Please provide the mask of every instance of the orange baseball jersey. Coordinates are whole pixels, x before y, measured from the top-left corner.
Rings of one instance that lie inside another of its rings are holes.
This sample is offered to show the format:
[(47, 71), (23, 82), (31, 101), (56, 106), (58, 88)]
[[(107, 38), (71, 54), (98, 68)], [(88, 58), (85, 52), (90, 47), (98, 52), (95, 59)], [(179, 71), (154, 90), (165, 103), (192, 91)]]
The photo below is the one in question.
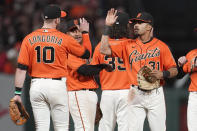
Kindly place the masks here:
[[(108, 72), (104, 70), (103, 69), (100, 73), (100, 81), (102, 90), (114, 90), (125, 89), (129, 89), (130, 87), (128, 76), (127, 71), (126, 73), (126, 68), (124, 64), (122, 59), (117, 57), (111, 57), (101, 54), (99, 50), (100, 48), (100, 42), (95, 49), (92, 62), (90, 63), (94, 65), (97, 64), (99, 64), (106, 63), (111, 65), (113, 69), (113, 72)], [(110, 44), (114, 44), (117, 45), (124, 42), (128, 41), (128, 39), (124, 38), (126, 39), (120, 39), (114, 40), (116, 39), (110, 39), (109, 42)]]
[[(77, 69), (82, 65), (87, 63), (87, 61), (86, 59), (82, 59), (75, 56), (71, 54), (68, 54), (67, 68), (68, 72), (67, 81), (66, 80), (67, 86), (67, 90), (69, 91), (85, 89), (93, 89), (98, 88), (98, 87), (93, 77), (83, 76), (77, 73)], [(89, 35), (87, 34), (83, 34), (83, 43), (82, 43), (91, 53), (92, 47), (89, 39)]]
[(68, 52), (77, 56), (81, 56), (85, 53), (85, 48), (82, 46), (75, 40), (71, 37), (63, 33), (62, 33), (55, 29), (38, 29), (25, 37), (22, 43), (18, 59), (18, 63), (23, 65), (28, 66), (28, 71), (30, 75), (30, 76), (34, 77), (53, 78), (57, 78), (61, 77), (66, 76), (66, 64), (67, 58)]
[(161, 71), (171, 69), (169, 68), (176, 67), (176, 64), (171, 52), (167, 45), (163, 42), (156, 38), (153, 38), (152, 40), (145, 44), (142, 43), (139, 39), (127, 41), (129, 42), (127, 44), (123, 43), (119, 45), (111, 45), (112, 52), (112, 56), (118, 57), (122, 58), (125, 64), (129, 77), (130, 83), (134, 85), (138, 85), (137, 78), (137, 74), (141, 67), (145, 66), (146, 65), (153, 69), (156, 69)]
[(191, 82), (189, 87), (189, 91), (197, 91), (197, 71), (195, 67), (195, 70), (192, 70), (193, 71), (195, 72), (191, 72), (191, 70), (192, 64), (191, 66), (192, 61), (197, 55), (197, 49), (193, 49), (195, 50), (191, 50), (186, 56), (187, 62), (188, 63), (184, 64), (183, 69), (183, 71), (187, 73), (192, 73), (190, 74)]

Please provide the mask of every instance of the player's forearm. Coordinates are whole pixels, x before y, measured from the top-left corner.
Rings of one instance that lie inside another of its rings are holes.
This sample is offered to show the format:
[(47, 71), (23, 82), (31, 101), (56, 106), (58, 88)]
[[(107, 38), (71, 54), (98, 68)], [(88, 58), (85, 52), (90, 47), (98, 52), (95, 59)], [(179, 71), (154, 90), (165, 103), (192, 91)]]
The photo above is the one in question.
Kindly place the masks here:
[(87, 76), (92, 76), (99, 75), (100, 71), (104, 69), (101, 65), (102, 64), (94, 65), (89, 65), (85, 64), (81, 66), (77, 69), (77, 71), (80, 75)]
[(184, 77), (186, 73), (183, 71), (182, 67), (179, 66), (177, 67), (178, 73), (176, 77), (176, 78), (180, 79)]
[(168, 78), (172, 78), (176, 76), (177, 76), (178, 72), (177, 68), (175, 67), (168, 69), (169, 73), (170, 71), (170, 76), (169, 74)]
[(90, 58), (92, 54), (92, 46), (91, 42), (89, 38), (89, 34), (87, 33), (83, 33), (82, 38), (83, 36), (83, 46), (87, 49), (88, 49), (90, 53)]
[(109, 45), (109, 39), (107, 35), (102, 35), (101, 41), (100, 52), (105, 55), (111, 55), (111, 49)]
[(15, 78), (15, 87), (17, 87), (22, 88), (23, 86), (26, 75), (27, 70), (26, 72), (26, 70), (22, 70), (18, 68), (16, 69)]

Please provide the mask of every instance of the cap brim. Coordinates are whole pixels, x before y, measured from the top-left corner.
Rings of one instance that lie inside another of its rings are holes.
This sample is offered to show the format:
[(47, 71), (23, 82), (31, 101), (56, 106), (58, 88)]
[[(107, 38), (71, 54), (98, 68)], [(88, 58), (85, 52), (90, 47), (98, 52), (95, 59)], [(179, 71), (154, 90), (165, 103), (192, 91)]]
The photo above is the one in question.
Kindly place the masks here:
[(66, 16), (67, 15), (65, 11), (61, 11), (61, 18)]
[(151, 23), (151, 21), (147, 21), (142, 19), (133, 18), (129, 20), (129, 23), (134, 23), (138, 21), (141, 21), (147, 23)]
[(75, 28), (77, 28), (78, 29), (76, 25), (72, 25), (74, 26), (69, 27), (68, 31), (69, 29), (69, 31)]

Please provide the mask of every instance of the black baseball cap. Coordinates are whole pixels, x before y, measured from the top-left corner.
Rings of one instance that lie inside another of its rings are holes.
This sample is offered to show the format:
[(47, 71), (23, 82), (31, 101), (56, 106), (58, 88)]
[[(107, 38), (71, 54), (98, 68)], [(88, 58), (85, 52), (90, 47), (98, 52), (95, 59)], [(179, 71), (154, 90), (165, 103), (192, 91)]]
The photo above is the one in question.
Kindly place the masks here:
[(45, 19), (53, 19), (57, 18), (64, 17), (67, 15), (65, 11), (61, 11), (60, 7), (56, 5), (49, 5), (45, 7), (43, 13), (44, 20)]
[(69, 21), (68, 21), (66, 25), (66, 32), (73, 30), (71, 29), (77, 28), (77, 25), (79, 25), (79, 19), (73, 19)]
[(142, 13), (137, 13), (139, 14), (135, 17), (137, 18), (133, 18), (129, 20), (130, 23), (134, 23), (138, 21), (145, 22), (143, 23), (148, 23), (153, 26), (153, 19), (152, 15), (146, 12), (140, 12)]
[(123, 12), (117, 12), (117, 15), (118, 17), (115, 23), (116, 25), (120, 24), (118, 25), (127, 25), (129, 22), (129, 15), (127, 13)]

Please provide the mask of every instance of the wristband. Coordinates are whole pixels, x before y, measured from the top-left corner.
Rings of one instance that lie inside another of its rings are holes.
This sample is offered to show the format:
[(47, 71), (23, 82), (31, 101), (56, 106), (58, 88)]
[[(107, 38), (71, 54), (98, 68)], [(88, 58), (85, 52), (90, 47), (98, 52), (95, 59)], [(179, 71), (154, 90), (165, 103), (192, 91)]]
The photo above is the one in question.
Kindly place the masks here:
[(22, 93), (22, 88), (18, 87), (15, 87), (15, 95), (19, 95), (19, 97)]
[(163, 71), (163, 78), (168, 78), (170, 76), (170, 72), (168, 71)]
[(109, 35), (111, 27), (106, 25), (104, 27), (103, 35)]

